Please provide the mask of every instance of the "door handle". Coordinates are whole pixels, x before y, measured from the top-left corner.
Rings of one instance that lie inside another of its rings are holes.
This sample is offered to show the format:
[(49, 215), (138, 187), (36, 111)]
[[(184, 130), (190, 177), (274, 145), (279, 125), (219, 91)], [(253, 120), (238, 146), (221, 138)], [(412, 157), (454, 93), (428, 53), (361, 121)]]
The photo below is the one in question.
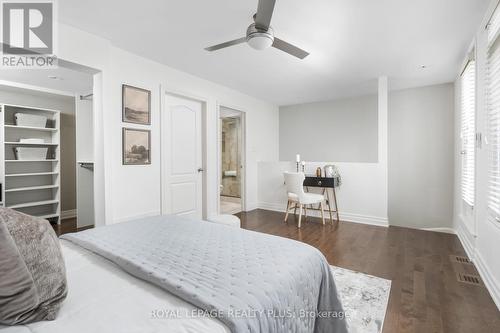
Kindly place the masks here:
[(198, 168), (197, 172), (198, 170), (198, 172), (202, 172), (205, 170), (202, 168)]

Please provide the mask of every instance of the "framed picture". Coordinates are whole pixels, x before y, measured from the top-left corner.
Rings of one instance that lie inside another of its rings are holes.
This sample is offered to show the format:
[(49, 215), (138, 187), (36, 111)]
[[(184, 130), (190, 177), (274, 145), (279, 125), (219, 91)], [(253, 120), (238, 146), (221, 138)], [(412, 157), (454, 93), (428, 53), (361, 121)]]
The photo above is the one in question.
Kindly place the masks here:
[(122, 85), (122, 118), (123, 122), (134, 123), (136, 124), (149, 125), (151, 124), (151, 92), (147, 90), (139, 88), (126, 85)]
[(122, 136), (123, 156), (123, 165), (146, 165), (151, 164), (151, 134), (150, 130), (133, 129), (129, 128), (123, 128)]

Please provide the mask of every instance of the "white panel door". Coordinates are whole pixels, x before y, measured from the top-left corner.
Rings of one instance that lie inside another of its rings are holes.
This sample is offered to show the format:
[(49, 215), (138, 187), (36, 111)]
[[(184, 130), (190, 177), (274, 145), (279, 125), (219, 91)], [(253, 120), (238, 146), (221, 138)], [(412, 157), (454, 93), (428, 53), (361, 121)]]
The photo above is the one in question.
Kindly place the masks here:
[(203, 190), (202, 141), (202, 103), (197, 101), (167, 94), (166, 97), (166, 108), (168, 125), (164, 126), (168, 131), (167, 135), (163, 137), (168, 140), (167, 144), (169, 148), (163, 162), (167, 164), (167, 183), (168, 189), (162, 192), (167, 193), (166, 198), (170, 213), (178, 215), (184, 215), (195, 218), (202, 218), (203, 204), (202, 194)]

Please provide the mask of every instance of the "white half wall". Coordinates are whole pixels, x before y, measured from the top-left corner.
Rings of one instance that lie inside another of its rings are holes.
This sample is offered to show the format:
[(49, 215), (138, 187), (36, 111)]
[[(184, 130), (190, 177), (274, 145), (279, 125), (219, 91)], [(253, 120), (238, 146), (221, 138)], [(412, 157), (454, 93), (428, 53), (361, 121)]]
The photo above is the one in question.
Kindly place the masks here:
[[(350, 163), (330, 161), (306, 161), (306, 174), (315, 174), (316, 167), (322, 167), (327, 164), (334, 164), (338, 167), (341, 174), (343, 183), (341, 187), (337, 189), (340, 220), (386, 226), (388, 225), (387, 204), (388, 189), (387, 180), (387, 155), (388, 144), (387, 140), (388, 120), (388, 82), (387, 77), (380, 77), (379, 81), (378, 108), (378, 163)], [(281, 211), (285, 211), (287, 197), (284, 184), (283, 172), (296, 170), (295, 162), (280, 161), (282, 162), (266, 161), (259, 163), (258, 182), (259, 208)], [(319, 212), (312, 213), (319, 216)], [(302, 153), (297, 150), (297, 154)]]
[[(97, 191), (104, 194), (96, 207), (97, 212), (105, 211), (103, 221), (96, 221), (97, 225), (110, 224), (145, 216), (161, 214), (160, 127), (161, 97), (166, 91), (195, 96), (207, 101), (207, 159), (206, 172), (208, 193), (207, 204), (207, 216), (216, 214), (218, 189), (217, 178), (217, 104), (230, 105), (246, 112), (246, 138), (247, 148), (246, 171), (247, 183), (246, 190), (247, 210), (257, 206), (257, 163), (261, 160), (278, 160), (278, 107), (231, 89), (185, 73), (114, 47), (109, 41), (67, 25), (59, 24), (59, 58), (100, 70), (99, 83), (102, 100), (96, 95), (95, 104), (96, 115), (95, 126), (97, 142), (95, 148)], [(122, 83), (137, 86), (151, 91), (152, 115), (152, 126), (144, 126), (122, 123), (121, 98)], [(152, 164), (145, 166), (122, 166), (122, 145), (121, 130), (124, 126), (151, 129), (151, 150)]]
[[(387, 207), (385, 206), (384, 191), (385, 184), (381, 175), (381, 168), (377, 163), (306, 162), (306, 174), (315, 174), (316, 168), (329, 164), (334, 164), (339, 168), (343, 184), (336, 190), (341, 220), (345, 221), (386, 226), (388, 225), (387, 212)], [(287, 199), (283, 173), (287, 171), (292, 172), (296, 170), (295, 162), (259, 162), (259, 208), (278, 211), (285, 211)], [(318, 211), (314, 211), (309, 215), (320, 216)], [(318, 189), (309, 188), (311, 192), (319, 192)]]

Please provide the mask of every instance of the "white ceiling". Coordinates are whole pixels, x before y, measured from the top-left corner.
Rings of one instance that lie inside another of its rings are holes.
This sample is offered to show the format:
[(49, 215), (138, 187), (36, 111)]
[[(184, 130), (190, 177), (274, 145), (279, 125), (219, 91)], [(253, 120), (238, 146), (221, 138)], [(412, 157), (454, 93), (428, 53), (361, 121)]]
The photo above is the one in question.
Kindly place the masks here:
[(392, 89), (397, 89), (452, 81), (490, 0), (277, 0), (272, 22), (276, 36), (309, 51), (311, 55), (302, 61), (272, 48), (259, 52), (244, 44), (211, 53), (205, 52), (204, 47), (244, 36), (257, 7), (257, 1), (213, 0), (152, 0), (134, 1), (112, 0), (67, 0), (59, 2), (61, 21), (111, 40), (116, 46), (176, 68), (280, 105), (301, 103), (376, 92), (375, 78), (384, 74), (390, 76)]
[(54, 69), (42, 69), (20, 70), (6, 69), (0, 70), (1, 83), (7, 83), (5, 81), (21, 83), (22, 84), (37, 87), (41, 87), (57, 91), (73, 94), (87, 94), (92, 92), (93, 84), (93, 76), (88, 73), (63, 67), (59, 63), (59, 67)]

